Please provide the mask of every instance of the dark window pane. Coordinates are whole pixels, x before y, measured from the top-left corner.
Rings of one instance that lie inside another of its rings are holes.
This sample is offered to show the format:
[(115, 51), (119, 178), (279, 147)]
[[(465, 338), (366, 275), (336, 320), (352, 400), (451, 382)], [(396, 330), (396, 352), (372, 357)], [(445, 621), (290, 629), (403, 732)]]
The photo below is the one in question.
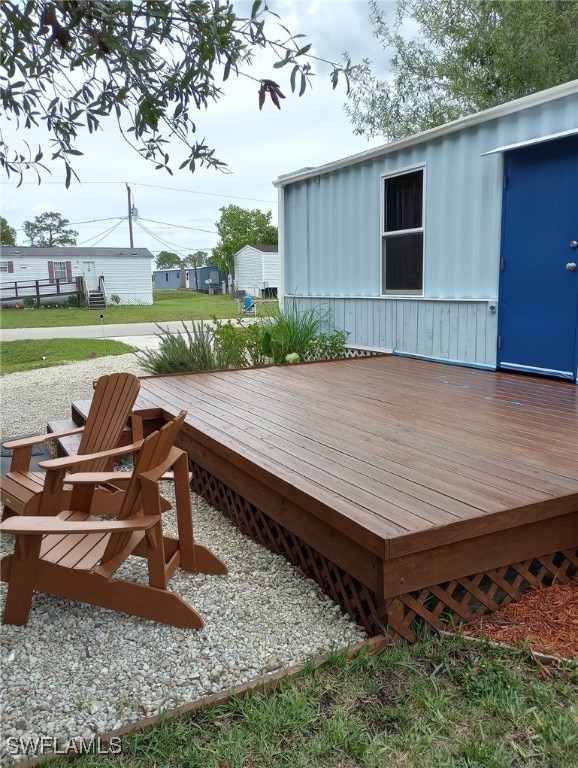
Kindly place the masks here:
[(384, 291), (421, 291), (423, 286), (423, 233), (404, 235), (384, 238), (383, 244), (384, 252)]
[(385, 232), (417, 228), (422, 227), (422, 213), (423, 197), (422, 193), (423, 171), (414, 172), (391, 178), (385, 180)]

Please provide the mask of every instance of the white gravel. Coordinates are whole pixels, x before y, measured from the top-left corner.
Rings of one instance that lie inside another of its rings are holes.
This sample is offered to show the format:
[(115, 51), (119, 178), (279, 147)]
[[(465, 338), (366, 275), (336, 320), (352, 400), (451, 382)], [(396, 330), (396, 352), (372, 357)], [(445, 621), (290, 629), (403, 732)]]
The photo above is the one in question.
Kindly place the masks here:
[[(226, 689), (259, 676), (303, 661), (312, 656), (362, 640), (367, 636), (313, 582), (281, 558), (248, 539), (203, 500), (193, 495), (195, 540), (210, 547), (228, 565), (229, 575), (216, 577), (176, 572), (170, 587), (193, 605), (205, 619), (205, 628), (195, 631), (182, 630), (42, 594), (34, 597), (27, 627), (2, 626), (1, 644), (2, 684), (2, 761), (15, 759), (14, 748), (20, 739), (46, 737), (66, 740), (88, 738), (188, 701)], [(69, 417), (71, 400), (90, 398), (94, 378), (119, 369), (141, 373), (135, 355), (125, 355), (1, 377), (1, 438), (45, 430), (47, 420)], [(118, 573), (146, 580), (146, 566), (135, 557)], [(2, 554), (12, 550), (12, 537), (3, 536)], [(174, 527), (173, 513), (167, 513), (167, 527)], [(171, 494), (171, 484), (163, 484), (163, 492)], [(1, 586), (1, 600), (5, 600), (6, 585)]]

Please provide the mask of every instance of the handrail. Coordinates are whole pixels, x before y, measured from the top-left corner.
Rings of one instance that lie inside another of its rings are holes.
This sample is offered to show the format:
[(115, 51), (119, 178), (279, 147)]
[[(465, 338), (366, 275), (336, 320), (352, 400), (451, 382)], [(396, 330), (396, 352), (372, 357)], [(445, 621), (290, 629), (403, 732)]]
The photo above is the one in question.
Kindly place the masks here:
[(105, 283), (104, 276), (100, 274), (99, 279), (99, 291), (101, 292), (104, 302), (105, 306), (108, 306), (108, 303), (106, 293)]
[(89, 294), (86, 282), (83, 276), (80, 277), (82, 291), (84, 302), (86, 307), (90, 307), (90, 301)]

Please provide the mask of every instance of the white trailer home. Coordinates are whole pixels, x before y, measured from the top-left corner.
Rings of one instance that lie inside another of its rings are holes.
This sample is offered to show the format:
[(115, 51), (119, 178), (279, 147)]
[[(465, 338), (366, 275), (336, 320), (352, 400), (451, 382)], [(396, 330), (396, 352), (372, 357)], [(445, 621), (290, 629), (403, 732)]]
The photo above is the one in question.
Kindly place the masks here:
[(258, 298), (276, 298), (280, 280), (280, 265), (278, 249), (278, 245), (247, 245), (235, 254), (235, 286), (237, 290), (243, 291), (248, 295)]
[(578, 364), (578, 84), (576, 80), (335, 162), (280, 177), (275, 183), (279, 190), (279, 223), (282, 284), (279, 293), (283, 302), (294, 300), (303, 311), (314, 306), (330, 309), (337, 327), (349, 331), (351, 346), (485, 368), (529, 372), (576, 380)]

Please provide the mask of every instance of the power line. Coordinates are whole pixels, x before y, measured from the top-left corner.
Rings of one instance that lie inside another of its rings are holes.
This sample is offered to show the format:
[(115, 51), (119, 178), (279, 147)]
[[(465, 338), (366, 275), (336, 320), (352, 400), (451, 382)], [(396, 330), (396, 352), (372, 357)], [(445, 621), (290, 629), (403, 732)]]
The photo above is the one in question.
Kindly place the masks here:
[(92, 248), (104, 239), (119, 227), (126, 219), (126, 217), (120, 219), (117, 223), (108, 229), (83, 241), (78, 245), (82, 246), (87, 244), (94, 240), (98, 241), (92, 244)]
[(134, 183), (134, 186), (138, 186), (147, 187), (155, 189), (161, 189), (199, 195), (245, 200), (255, 202), (261, 202), (274, 205), (278, 202), (276, 201), (266, 200), (262, 199), (217, 193), (203, 192), (195, 190), (177, 188), (139, 183)]
[[(168, 247), (178, 252), (185, 253), (190, 253), (193, 249), (191, 248), (185, 249), (180, 245), (175, 244), (161, 238), (156, 235), (146, 227), (142, 224), (140, 218), (134, 221), (143, 231), (151, 237), (158, 242), (164, 247)], [(197, 248), (194, 250), (212, 250), (213, 247), (201, 249), (202, 248)]]
[(73, 222), (69, 222), (68, 226), (81, 225), (90, 223), (94, 223), (114, 220), (123, 219), (123, 217), (107, 217), (109, 218), (95, 219), (85, 221)]
[(182, 225), (175, 224), (154, 220), (139, 217), (140, 220), (143, 221), (165, 225), (171, 227), (182, 229), (185, 229), (193, 231), (198, 231), (211, 234), (218, 234), (218, 232), (214, 230), (210, 230), (196, 227), (189, 227)]
[[(276, 205), (277, 201), (264, 199), (210, 192), (148, 184), (135, 182), (131, 182), (132, 186), (138, 186), (198, 195), (215, 197), (227, 199), (233, 199), (265, 203), (269, 205)], [(103, 185), (107, 184), (112, 185), (126, 185), (125, 181), (86, 181), (71, 181), (71, 185)], [(39, 182), (29, 182), (3, 181), (3, 184), (7, 185), (11, 184), (20, 186), (27, 185), (33, 185), (37, 186)], [(62, 187), (62, 182), (56, 181), (46, 181), (42, 180), (42, 186), (56, 184)]]

